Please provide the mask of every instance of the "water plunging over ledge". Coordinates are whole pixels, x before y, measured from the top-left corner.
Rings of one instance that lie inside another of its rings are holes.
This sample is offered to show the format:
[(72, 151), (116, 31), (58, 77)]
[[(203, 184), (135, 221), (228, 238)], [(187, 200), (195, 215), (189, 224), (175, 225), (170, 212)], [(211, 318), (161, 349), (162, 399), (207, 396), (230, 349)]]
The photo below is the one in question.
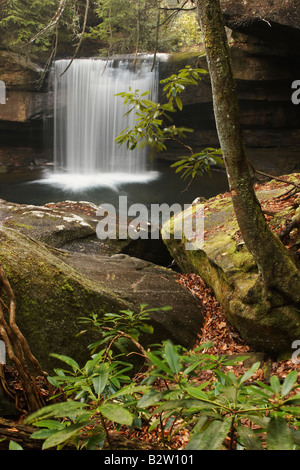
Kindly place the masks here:
[(124, 116), (128, 109), (123, 104), (123, 99), (114, 95), (123, 91), (138, 90), (142, 93), (147, 91), (151, 92), (148, 99), (157, 100), (158, 92), (158, 64), (151, 72), (152, 64), (152, 58), (146, 57), (137, 61), (132, 68), (132, 60), (75, 59), (68, 71), (63, 74), (69, 63), (68, 59), (55, 61), (53, 72), (54, 90), (54, 175), (50, 178), (58, 183), (74, 186), (89, 184), (93, 185), (102, 184), (106, 185), (118, 181), (123, 182), (153, 179), (156, 174), (151, 171), (147, 147), (131, 151), (126, 149), (126, 145), (118, 146), (115, 141), (115, 137), (124, 129), (132, 125), (135, 118), (134, 113)]
[(57, 61), (53, 70), (51, 91), (48, 98), (52, 101), (45, 115), (45, 138), (53, 140), (52, 119), (47, 120), (47, 115), (52, 116), (53, 102), (52, 98), (55, 91), (55, 168), (48, 166), (35, 171), (34, 167), (16, 174), (0, 174), (0, 198), (13, 202), (28, 204), (42, 205), (48, 202), (58, 202), (66, 200), (81, 201), (89, 201), (97, 204), (109, 203), (117, 207), (119, 194), (128, 196), (128, 204), (141, 203), (146, 205), (166, 203), (170, 205), (174, 203), (187, 204), (199, 196), (210, 197), (228, 189), (226, 174), (219, 172), (213, 172), (213, 178), (209, 178), (205, 175), (189, 185), (176, 174), (166, 159), (155, 159), (154, 166), (155, 172), (151, 170), (146, 148), (136, 151), (126, 151), (126, 146), (118, 147), (114, 141), (116, 134), (131, 124), (124, 117), (126, 109), (121, 98), (114, 97), (115, 93), (127, 91), (130, 85), (133, 90), (151, 91), (151, 99), (156, 100), (159, 85), (158, 68), (160, 63), (168, 58), (160, 53), (155, 71), (151, 72), (153, 55), (139, 58), (133, 71), (132, 64), (133, 58), (120, 57), (110, 61), (95, 59), (76, 59), (66, 73), (59, 77), (69, 64), (69, 60)]

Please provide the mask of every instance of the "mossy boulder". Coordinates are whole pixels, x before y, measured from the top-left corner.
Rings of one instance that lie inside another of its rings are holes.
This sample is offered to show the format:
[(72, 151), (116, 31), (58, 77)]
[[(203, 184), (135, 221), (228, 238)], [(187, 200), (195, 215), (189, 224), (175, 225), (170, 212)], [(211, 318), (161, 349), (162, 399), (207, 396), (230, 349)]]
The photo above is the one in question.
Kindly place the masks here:
[[(265, 296), (257, 267), (251, 254), (243, 242), (234, 212), (230, 195), (228, 192), (204, 202), (204, 242), (201, 248), (190, 250), (186, 249), (186, 238), (176, 239), (172, 236), (181, 222), (183, 217), (182, 213), (175, 215), (171, 222), (171, 237), (166, 232), (168, 227), (164, 225), (162, 229), (162, 236), (167, 247), (181, 269), (185, 272), (193, 272), (199, 274), (203, 279), (213, 290), (228, 320), (239, 332), (246, 342), (257, 350), (266, 352), (276, 356), (282, 354), (292, 354), (291, 346), (293, 341), (300, 338), (300, 311), (299, 306), (286, 304), (274, 295), (269, 297)], [(269, 184), (257, 190), (257, 195), (264, 210), (277, 199), (278, 206), (275, 212), (270, 217), (270, 223), (275, 231), (283, 226), (287, 220), (291, 219), (295, 209), (289, 202), (280, 206), (278, 197), (284, 194), (291, 186), (278, 181), (273, 181)], [(192, 215), (192, 210), (200, 218), (201, 205), (192, 204), (185, 214), (185, 218)], [(300, 237), (297, 231), (293, 234), (295, 247)], [(299, 174), (287, 177), (299, 182)]]
[(61, 248), (66, 244), (78, 239), (82, 239), (95, 234), (96, 221), (94, 215), (88, 215), (91, 211), (95, 212), (96, 206), (90, 203), (81, 203), (81, 210), (78, 214), (73, 207), (73, 211), (64, 206), (60, 206), (60, 204), (52, 204), (40, 206), (12, 203), (0, 199), (0, 218), (3, 226), (9, 227), (17, 230), (25, 235), (47, 244), (53, 247)]
[(48, 355), (53, 352), (70, 355), (80, 361), (87, 357), (87, 346), (92, 342), (93, 334), (84, 336), (77, 340), (75, 336), (79, 333), (81, 327), (77, 317), (87, 316), (94, 312), (100, 314), (122, 308), (127, 308), (131, 305), (107, 289), (105, 286), (85, 278), (64, 262), (62, 254), (59, 258), (54, 250), (34, 240), (30, 239), (13, 229), (2, 227), (0, 231), (0, 262), (6, 272), (15, 294), (17, 305), (17, 323), (28, 342), (33, 352), (47, 371), (53, 362)]
[(203, 317), (200, 303), (184, 288), (177, 281), (179, 275), (167, 269), (126, 255), (114, 256), (73, 252), (52, 247), (22, 233), (26, 228), (22, 227), (18, 230), (2, 225), (0, 229), (0, 263), (3, 267), (15, 293), (17, 304), (17, 323), (27, 340), (32, 351), (46, 371), (51, 370), (58, 363), (50, 357), (50, 353), (67, 354), (82, 364), (89, 358), (88, 346), (100, 335), (90, 331), (76, 339), (76, 335), (83, 329), (78, 317), (86, 317), (96, 312), (100, 316), (107, 312), (118, 312), (123, 309), (138, 310), (141, 303), (146, 303), (151, 307), (172, 306), (172, 311), (154, 313), (151, 320), (154, 327), (154, 334), (142, 337), (145, 348), (150, 343), (156, 343), (168, 339), (189, 348), (195, 344), (203, 324)]

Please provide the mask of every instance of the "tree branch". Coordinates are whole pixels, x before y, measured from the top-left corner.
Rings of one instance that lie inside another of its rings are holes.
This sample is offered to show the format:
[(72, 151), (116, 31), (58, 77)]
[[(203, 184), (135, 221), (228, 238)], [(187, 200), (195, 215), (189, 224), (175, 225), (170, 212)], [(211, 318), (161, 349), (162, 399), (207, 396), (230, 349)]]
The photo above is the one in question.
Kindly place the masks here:
[(86, 0), (86, 2), (84, 18), (82, 30), (81, 32), (79, 41), (76, 48), (73, 56), (70, 62), (67, 67), (64, 71), (60, 76), (60, 77), (64, 75), (70, 67), (74, 60), (77, 55), (78, 52), (83, 40), (84, 34), (86, 27), (88, 13), (90, 0)]
[(67, 0), (59, 0), (59, 5), (54, 15), (48, 24), (32, 38), (22, 47), (24, 47), (30, 44), (43, 35), (50, 29), (57, 24), (60, 18), (64, 11), (66, 4)]

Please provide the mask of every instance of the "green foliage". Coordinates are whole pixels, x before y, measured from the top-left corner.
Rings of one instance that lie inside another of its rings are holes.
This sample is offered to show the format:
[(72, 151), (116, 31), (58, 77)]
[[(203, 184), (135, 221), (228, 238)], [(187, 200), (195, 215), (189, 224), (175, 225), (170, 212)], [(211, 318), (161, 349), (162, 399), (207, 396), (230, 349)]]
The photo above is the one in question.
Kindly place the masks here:
[[(185, 450), (217, 450), (223, 447), (226, 438), (230, 438), (230, 449), (263, 450), (288, 450), (299, 449), (299, 414), (300, 394), (289, 395), (298, 386), (297, 381), (298, 375), (297, 371), (291, 371), (281, 385), (277, 376), (271, 376), (270, 385), (255, 380), (253, 384), (246, 384), (259, 367), (261, 363), (256, 363), (240, 377), (236, 377), (232, 372), (224, 372), (224, 367), (233, 365), (235, 361), (209, 355), (200, 353), (200, 349), (209, 346), (204, 344), (193, 352), (181, 351), (168, 340), (162, 350), (148, 355), (153, 367), (144, 383), (148, 384), (158, 377), (170, 385), (163, 390), (156, 391), (152, 389), (143, 396), (136, 406), (140, 409), (154, 407), (152, 414), (154, 418), (151, 429), (161, 426), (163, 431), (169, 423), (183, 422), (183, 426), (191, 428), (191, 436)], [(211, 379), (199, 385), (196, 374), (204, 370), (215, 371)]]
[[(147, 304), (141, 304), (139, 312), (134, 312), (130, 310), (122, 310), (118, 313), (107, 313), (99, 320), (97, 315), (93, 314), (90, 318), (85, 318), (81, 319), (81, 323), (86, 324), (92, 324), (97, 331), (101, 331), (102, 335), (101, 339), (91, 344), (90, 349), (94, 352), (100, 347), (109, 343), (109, 349), (114, 344), (121, 352), (126, 353), (125, 343), (129, 343), (132, 348), (132, 341), (138, 342), (141, 333), (145, 333), (149, 334), (153, 333), (153, 329), (152, 325), (148, 323), (152, 312), (163, 311), (168, 311), (171, 307), (167, 306), (159, 308), (147, 308)], [(124, 339), (129, 340), (124, 342)]]
[(130, 87), (128, 92), (124, 92), (117, 94), (124, 99), (124, 104), (130, 106), (126, 114), (127, 115), (133, 112), (136, 114), (135, 125), (131, 128), (125, 128), (115, 140), (120, 145), (126, 143), (128, 149), (133, 149), (138, 145), (140, 146), (149, 145), (152, 151), (162, 151), (166, 149), (165, 140), (174, 139), (185, 137), (185, 132), (192, 132), (191, 129), (177, 127), (172, 124), (167, 126), (167, 122), (172, 122), (169, 113), (177, 112), (175, 106), (182, 110), (182, 103), (179, 94), (183, 92), (186, 85), (196, 85), (201, 79), (201, 74), (206, 73), (203, 69), (192, 68), (188, 65), (184, 69), (180, 70), (178, 74), (161, 81), (164, 86), (163, 90), (169, 101), (164, 104), (156, 103), (144, 97), (150, 94), (150, 92), (145, 92), (140, 95), (139, 90), (132, 91)]
[(193, 85), (197, 86), (201, 80), (201, 75), (208, 73), (205, 69), (193, 68), (188, 65), (184, 67), (186, 68), (180, 70), (177, 74), (173, 74), (169, 77), (160, 81), (160, 83), (164, 85), (163, 90), (166, 96), (169, 100), (169, 103), (173, 105), (173, 101), (174, 99), (179, 110), (182, 110), (182, 103), (178, 95), (184, 91), (187, 86)]
[(177, 173), (182, 172), (182, 178), (187, 179), (188, 177), (193, 178), (197, 175), (201, 175), (205, 172), (211, 175), (211, 166), (218, 165), (223, 165), (223, 160), (220, 156), (222, 153), (221, 149), (207, 148), (200, 152), (195, 153), (191, 156), (186, 156), (172, 164), (171, 167), (176, 168), (175, 172)]
[(58, 2), (55, 0), (49, 0), (46, 2), (43, 0), (12, 0), (4, 2), (1, 6), (0, 19), (0, 34), (1, 46), (20, 53), (24, 52), (24, 47), (29, 45), (32, 38), (45, 29), (43, 33), (37, 37), (35, 41), (30, 46), (30, 52), (44, 52), (48, 51), (52, 48), (53, 39), (56, 34), (56, 25), (58, 28), (58, 32), (62, 34), (64, 41), (72, 42), (77, 36), (79, 24), (79, 13), (80, 5), (74, 0), (67, 1), (61, 17), (57, 23), (53, 21), (53, 26), (48, 29), (45, 28), (55, 16), (58, 8)]
[[(96, 315), (82, 319), (82, 323), (92, 323), (102, 337), (98, 342), (91, 345), (91, 359), (82, 367), (73, 359), (65, 355), (51, 354), (62, 362), (69, 368), (54, 369), (56, 374), (48, 379), (52, 385), (62, 391), (67, 401), (46, 406), (28, 417), (24, 422), (43, 428), (33, 434), (33, 438), (45, 440), (42, 449), (47, 449), (55, 447), (59, 449), (71, 442), (78, 449), (90, 450), (103, 447), (109, 439), (107, 427), (107, 422), (112, 422), (118, 425), (139, 425), (140, 419), (136, 404), (141, 393), (148, 391), (149, 387), (145, 385), (138, 386), (128, 374), (132, 369), (133, 365), (126, 360), (126, 352), (116, 355), (113, 351), (112, 344), (117, 344), (122, 337), (126, 337), (134, 342), (139, 339), (141, 332), (152, 332), (152, 328), (147, 322), (152, 311), (165, 310), (170, 307), (165, 307), (161, 309), (147, 309), (146, 304), (142, 304), (138, 313), (127, 310), (116, 313), (107, 313), (101, 321)], [(97, 349), (102, 347), (99, 352), (95, 353)]]
[(188, 49), (194, 46), (198, 47), (202, 40), (200, 28), (198, 23), (194, 12), (182, 12), (177, 15), (174, 18), (168, 26), (168, 30), (169, 42), (173, 51), (179, 51), (183, 49)]
[[(196, 21), (194, 12), (182, 12), (178, 15), (163, 9), (169, 5), (170, 1), (161, 1), (160, 6), (164, 8), (158, 11), (158, 0), (129, 0), (125, 2), (121, 0), (97, 0), (90, 2), (88, 19), (84, 38), (94, 40), (99, 44), (100, 52), (107, 54), (141, 51), (159, 51), (166, 52), (179, 50), (183, 47), (188, 47), (199, 42), (199, 28)], [(42, 0), (6, 0), (1, 3), (0, 22), (0, 38), (2, 47), (21, 52), (33, 37), (37, 36), (34, 42), (30, 44), (30, 53), (47, 52), (51, 50), (58, 39), (59, 44), (71, 46), (76, 44), (83, 23), (85, 0), (50, 0), (46, 2)], [(63, 8), (62, 14), (57, 22), (57, 13), (62, 4)], [(158, 22), (160, 25), (158, 37), (156, 31)], [(54, 20), (51, 27), (46, 27)]]
[[(160, 52), (178, 51), (183, 47), (189, 47), (200, 42), (199, 28), (193, 11), (190, 13), (182, 12), (178, 15), (173, 11), (162, 9), (158, 11), (158, 6), (163, 7), (167, 7), (170, 2), (153, 0), (129, 0), (125, 2), (122, 0), (97, 0), (95, 3), (95, 11), (98, 19), (97, 24), (90, 27), (84, 37), (96, 40), (100, 40), (102, 43), (101, 53), (122, 53), (140, 51), (146, 52), (156, 50)], [(157, 34), (157, 27), (158, 21), (160, 25), (158, 37)]]
[[(292, 370), (281, 383), (276, 375), (272, 375), (269, 384), (251, 379), (260, 366), (258, 362), (238, 378), (229, 368), (243, 362), (246, 356), (235, 359), (208, 354), (212, 343), (205, 343), (191, 351), (167, 341), (144, 352), (148, 367), (144, 380), (138, 385), (129, 374), (132, 367), (125, 355), (127, 351), (115, 356), (112, 350), (112, 344), (117, 342), (122, 335), (132, 339), (134, 346), (142, 333), (152, 331), (149, 321), (151, 312), (162, 309), (148, 309), (144, 303), (137, 314), (127, 310), (114, 314), (108, 313), (102, 321), (93, 314), (91, 319), (83, 319), (84, 323), (92, 323), (102, 336), (98, 343), (91, 345), (91, 359), (82, 367), (70, 357), (55, 354), (69, 369), (56, 369), (56, 376), (48, 378), (52, 385), (62, 390), (65, 400), (47, 406), (27, 417), (24, 422), (40, 428), (31, 437), (43, 440), (43, 449), (61, 449), (71, 442), (78, 449), (94, 450), (104, 448), (106, 442), (111, 443), (107, 424), (113, 422), (118, 430), (120, 426), (139, 427), (145, 420), (150, 423), (149, 431), (160, 428), (165, 448), (172, 448), (172, 438), (183, 428), (190, 430), (190, 438), (185, 450), (216, 450), (224, 448), (226, 440), (230, 449), (263, 450), (300, 450), (299, 428), (300, 394), (296, 393), (298, 373)], [(199, 382), (199, 375), (205, 371), (207, 379)]]
[(104, 44), (100, 51), (105, 53), (109, 52), (109, 54), (118, 53), (134, 52), (138, 46), (140, 50), (146, 51), (154, 48), (155, 40), (155, 25), (157, 13), (157, 0), (129, 0), (125, 2), (122, 0), (103, 0), (95, 2), (96, 6), (95, 10), (98, 18), (98, 23), (94, 26), (89, 28), (85, 36), (91, 39), (99, 40)]

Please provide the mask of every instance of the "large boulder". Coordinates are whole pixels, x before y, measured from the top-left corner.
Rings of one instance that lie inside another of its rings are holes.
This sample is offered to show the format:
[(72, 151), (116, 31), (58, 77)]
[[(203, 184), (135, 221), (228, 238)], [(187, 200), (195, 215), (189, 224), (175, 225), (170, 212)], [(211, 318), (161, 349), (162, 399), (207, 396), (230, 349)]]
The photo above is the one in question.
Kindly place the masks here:
[[(263, 351), (276, 356), (287, 353), (291, 354), (293, 341), (300, 338), (300, 311), (299, 306), (288, 304), (275, 297), (266, 298), (258, 288), (261, 284), (258, 270), (253, 258), (243, 242), (233, 209), (229, 193), (205, 201), (204, 242), (201, 248), (193, 250), (185, 250), (186, 238), (177, 239), (167, 236), (166, 231), (168, 227), (163, 225), (162, 232), (165, 242), (170, 252), (183, 272), (193, 272), (199, 274), (212, 289), (221, 305), (228, 320), (239, 332), (245, 341), (259, 351)], [(256, 192), (264, 209), (268, 210), (269, 203), (285, 193), (288, 186), (284, 183), (274, 181), (267, 189), (261, 189)], [(275, 214), (273, 214), (270, 222), (274, 230), (280, 229), (293, 215), (294, 209), (288, 202), (284, 205), (279, 204)], [(172, 219), (171, 233), (175, 233), (176, 229), (182, 220), (182, 214), (178, 214)], [(300, 237), (297, 230), (293, 233), (295, 249), (297, 249)], [(197, 211), (200, 206), (192, 205), (189, 210)], [(299, 182), (299, 175), (294, 175), (295, 180)]]
[[(10, 204), (2, 202), (0, 236), (0, 261), (10, 281), (17, 300), (17, 323), (27, 340), (33, 352), (45, 370), (50, 370), (57, 363), (48, 355), (52, 352), (69, 355), (81, 363), (88, 358), (88, 345), (95, 340), (95, 333), (91, 332), (78, 338), (74, 338), (82, 328), (78, 319), (96, 313), (100, 316), (107, 312), (118, 312), (125, 309), (137, 311), (142, 303), (159, 308), (168, 305), (173, 308), (169, 311), (154, 312), (151, 318), (155, 334), (142, 337), (144, 346), (169, 339), (186, 347), (193, 347), (200, 333), (203, 322), (203, 315), (199, 301), (178, 283), (178, 274), (161, 266), (123, 254), (110, 254), (103, 249), (101, 242), (94, 237), (92, 245), (89, 240), (94, 229), (92, 223), (93, 217), (86, 215), (87, 220), (70, 210), (65, 212), (53, 209), (52, 214), (50, 208)], [(77, 240), (82, 241), (82, 248), (70, 250), (62, 249), (58, 246), (71, 244)], [(68, 227), (71, 233), (68, 238)]]
[(78, 239), (82, 239), (95, 234), (97, 221), (94, 215), (96, 211), (96, 206), (91, 203), (82, 202), (80, 205), (80, 213), (76, 213), (74, 206), (70, 211), (71, 201), (60, 208), (60, 203), (41, 206), (12, 203), (0, 199), (0, 220), (3, 226), (9, 227), (17, 230), (25, 235), (56, 248), (62, 247), (66, 244)]

